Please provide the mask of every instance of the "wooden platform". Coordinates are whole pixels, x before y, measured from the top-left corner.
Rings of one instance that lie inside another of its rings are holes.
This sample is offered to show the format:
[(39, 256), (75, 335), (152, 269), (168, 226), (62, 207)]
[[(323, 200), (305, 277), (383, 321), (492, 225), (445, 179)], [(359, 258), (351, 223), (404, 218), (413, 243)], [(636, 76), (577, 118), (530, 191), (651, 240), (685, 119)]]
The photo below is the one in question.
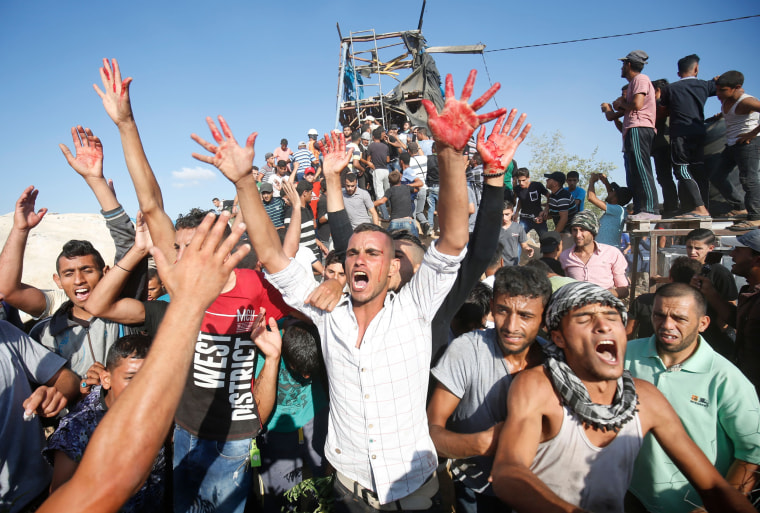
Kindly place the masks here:
[[(736, 236), (746, 232), (729, 230), (728, 227), (737, 222), (744, 219), (740, 217), (721, 217), (717, 218), (672, 218), (655, 220), (633, 221), (626, 221), (626, 232), (631, 236), (631, 244), (634, 266), (631, 282), (631, 291), (629, 297), (631, 302), (635, 298), (636, 286), (639, 275), (636, 264), (639, 257), (639, 243), (642, 237), (650, 237), (651, 244), (649, 268), (650, 272), (657, 269), (658, 250), (655, 238), (659, 236), (684, 236), (695, 229), (702, 228), (709, 229), (717, 236)], [(655, 287), (650, 285), (650, 292), (654, 292)]]

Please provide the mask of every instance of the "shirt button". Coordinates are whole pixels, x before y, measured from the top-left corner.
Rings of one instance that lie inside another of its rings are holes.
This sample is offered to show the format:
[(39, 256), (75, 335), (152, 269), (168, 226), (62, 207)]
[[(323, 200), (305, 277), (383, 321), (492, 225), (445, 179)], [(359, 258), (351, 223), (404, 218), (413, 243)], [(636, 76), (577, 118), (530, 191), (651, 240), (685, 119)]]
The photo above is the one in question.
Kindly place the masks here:
[(369, 394), (365, 394), (364, 398), (367, 399), (369, 399), (370, 395)]
[(361, 372), (366, 372), (366, 368), (361, 368)]
[(376, 455), (372, 455), (371, 457), (373, 460), (376, 459)]
[(335, 451), (338, 455), (339, 454), (341, 453), (341, 450), (338, 448), (336, 448)]
[(374, 428), (373, 427), (373, 424), (369, 424), (368, 427), (370, 429)]

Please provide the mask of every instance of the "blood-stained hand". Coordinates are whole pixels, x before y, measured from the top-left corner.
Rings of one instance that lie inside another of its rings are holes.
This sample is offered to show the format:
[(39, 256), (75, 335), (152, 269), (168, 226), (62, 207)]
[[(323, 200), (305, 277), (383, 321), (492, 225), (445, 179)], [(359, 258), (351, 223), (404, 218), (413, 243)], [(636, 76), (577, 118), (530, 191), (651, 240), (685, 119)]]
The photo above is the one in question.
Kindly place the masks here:
[(214, 156), (210, 156), (192, 153), (193, 158), (216, 167), (232, 182), (236, 184), (242, 179), (252, 177), (251, 171), (255, 154), (254, 147), (255, 141), (258, 134), (254, 132), (248, 136), (245, 146), (241, 147), (235, 139), (228, 125), (222, 116), (218, 116), (221, 132), (217, 128), (212, 118), (207, 116), (206, 120), (212, 135), (218, 146), (207, 142), (196, 134), (192, 133), (190, 137)]
[(438, 145), (451, 147), (458, 151), (463, 149), (478, 126), (507, 113), (505, 108), (485, 114), (479, 115), (475, 112), (484, 106), (493, 96), (500, 87), (499, 83), (494, 84), (479, 98), (471, 104), (467, 103), (472, 94), (477, 70), (471, 70), (462, 92), (461, 99), (457, 100), (455, 97), (452, 74), (447, 74), (445, 82), (445, 102), (443, 110), (439, 115), (432, 101), (423, 99), (422, 103), (428, 114), (428, 124)]
[(500, 116), (493, 128), (491, 135), (485, 140), (485, 126), (481, 126), (477, 141), (477, 150), (482, 158), (484, 166), (484, 173), (490, 174), (504, 171), (512, 160), (517, 149), (527, 136), (531, 128), (531, 124), (527, 124), (519, 134), (518, 133), (528, 114), (522, 114), (513, 128), (512, 124), (517, 113), (517, 109), (512, 109), (504, 123), (504, 115)]
[(35, 212), (35, 204), (37, 196), (39, 192), (34, 186), (29, 186), (24, 191), (17, 201), (15, 207), (13, 224), (15, 229), (22, 230), (31, 230), (39, 224), (47, 212), (47, 208), (42, 208), (37, 212)]
[(352, 156), (352, 152), (346, 149), (345, 137), (342, 133), (338, 134), (333, 132), (324, 135), (324, 141), (319, 143), (319, 147), (323, 155), (323, 173), (326, 178), (339, 176), (342, 171), (348, 164)]
[(80, 175), (85, 179), (103, 179), (103, 148), (100, 139), (94, 135), (91, 129), (83, 127), (80, 125), (71, 128), (74, 151), (74, 156), (65, 144), (59, 144), (59, 147), (63, 153), (69, 165)]
[(120, 70), (116, 59), (110, 60), (103, 58), (103, 66), (99, 69), (101, 78), (105, 91), (103, 91), (94, 83), (93, 87), (102, 100), (105, 109), (107, 113), (117, 126), (125, 122), (131, 122), (133, 118), (129, 94), (129, 87), (132, 81), (131, 77), (122, 80)]

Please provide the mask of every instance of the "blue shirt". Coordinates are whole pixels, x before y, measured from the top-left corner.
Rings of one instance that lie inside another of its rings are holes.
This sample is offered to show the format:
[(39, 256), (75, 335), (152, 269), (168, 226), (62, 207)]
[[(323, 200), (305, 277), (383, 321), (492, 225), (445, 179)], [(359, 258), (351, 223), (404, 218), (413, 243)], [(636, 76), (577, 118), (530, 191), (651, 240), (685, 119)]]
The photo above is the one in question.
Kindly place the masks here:
[[(595, 239), (598, 242), (609, 245), (619, 247), (621, 244), (621, 233), (622, 235), (625, 219), (625, 210), (622, 206), (606, 203), (607, 209), (601, 217), (599, 221), (600, 224), (599, 231)], [(621, 246), (621, 250), (625, 248), (625, 246)]]

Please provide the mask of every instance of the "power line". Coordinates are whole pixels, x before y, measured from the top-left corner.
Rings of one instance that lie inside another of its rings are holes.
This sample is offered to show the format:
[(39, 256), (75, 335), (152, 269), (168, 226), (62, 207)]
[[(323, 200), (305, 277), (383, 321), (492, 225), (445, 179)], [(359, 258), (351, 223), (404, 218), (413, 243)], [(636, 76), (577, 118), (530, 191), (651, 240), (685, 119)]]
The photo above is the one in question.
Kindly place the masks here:
[(760, 17), (760, 14), (746, 16), (735, 18), (686, 25), (642, 31), (620, 34), (594, 37), (571, 40), (556, 42), (539, 44), (527, 45), (505, 48), (489, 50), (484, 50), (484, 52), (495, 52), (531, 48), (548, 46), (572, 43), (606, 39), (624, 37), (659, 32), (688, 28), (721, 23)]

